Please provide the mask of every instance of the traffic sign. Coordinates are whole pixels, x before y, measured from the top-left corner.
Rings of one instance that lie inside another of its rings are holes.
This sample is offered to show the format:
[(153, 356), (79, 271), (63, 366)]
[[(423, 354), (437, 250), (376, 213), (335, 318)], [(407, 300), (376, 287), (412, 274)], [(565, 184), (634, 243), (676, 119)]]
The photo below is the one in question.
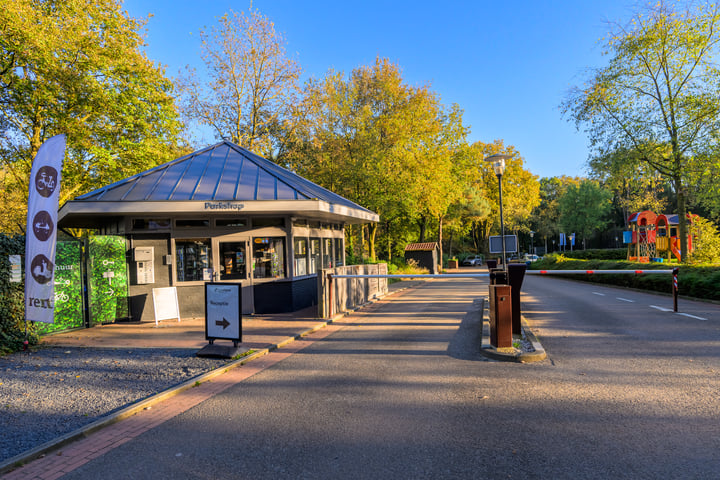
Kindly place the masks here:
[(241, 283), (215, 283), (207, 282), (205, 286), (205, 304), (206, 338), (212, 344), (215, 339), (223, 339), (232, 340), (236, 344), (242, 341), (241, 308)]

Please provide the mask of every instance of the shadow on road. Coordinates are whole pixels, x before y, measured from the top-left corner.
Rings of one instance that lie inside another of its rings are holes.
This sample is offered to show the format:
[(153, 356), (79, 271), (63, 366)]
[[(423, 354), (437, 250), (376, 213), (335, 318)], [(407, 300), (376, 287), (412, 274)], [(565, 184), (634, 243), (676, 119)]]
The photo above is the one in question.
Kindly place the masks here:
[(457, 331), (453, 336), (449, 343), (447, 353), (453, 358), (472, 361), (489, 361), (488, 358), (480, 354), (480, 349), (482, 341), (482, 321), (483, 299), (475, 299), (471, 308), (464, 316)]

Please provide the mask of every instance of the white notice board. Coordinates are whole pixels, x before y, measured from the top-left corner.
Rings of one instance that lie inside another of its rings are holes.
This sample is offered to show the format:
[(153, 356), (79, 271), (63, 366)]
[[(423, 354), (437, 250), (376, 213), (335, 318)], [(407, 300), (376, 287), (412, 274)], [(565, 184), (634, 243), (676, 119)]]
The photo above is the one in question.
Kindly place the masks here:
[(153, 288), (153, 300), (155, 316), (155, 322), (157, 326), (159, 320), (172, 319), (177, 318), (179, 323), (180, 318), (178, 301), (176, 287), (165, 287), (163, 288)]
[(206, 315), (206, 339), (226, 339), (238, 342), (242, 342), (241, 309), (241, 283), (205, 283), (205, 289), (206, 305), (205, 309)]

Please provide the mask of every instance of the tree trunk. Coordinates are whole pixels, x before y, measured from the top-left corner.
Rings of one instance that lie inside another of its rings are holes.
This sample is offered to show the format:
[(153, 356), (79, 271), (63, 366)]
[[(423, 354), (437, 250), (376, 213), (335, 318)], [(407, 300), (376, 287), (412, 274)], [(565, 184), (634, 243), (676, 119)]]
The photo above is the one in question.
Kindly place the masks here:
[(375, 241), (377, 230), (377, 223), (372, 223), (368, 225), (368, 254), (371, 261), (376, 261)]
[(359, 239), (358, 254), (358, 258), (361, 259), (365, 258), (365, 237), (364, 235), (366, 226), (364, 225), (359, 225)]
[(439, 255), (439, 260), (441, 267), (443, 264), (443, 217), (439, 215), (438, 219), (439, 223), (438, 230)]
[(425, 238), (427, 223), (425, 216), (421, 216), (418, 221), (419, 229), (420, 229), (419, 234), (419, 238), (418, 242), (420, 243), (424, 243), (425, 242)]
[(680, 237), (681, 263), (685, 264), (688, 260), (688, 238), (687, 231), (688, 233), (686, 210), (686, 196), (682, 184), (682, 180), (678, 179), (677, 199), (679, 235)]

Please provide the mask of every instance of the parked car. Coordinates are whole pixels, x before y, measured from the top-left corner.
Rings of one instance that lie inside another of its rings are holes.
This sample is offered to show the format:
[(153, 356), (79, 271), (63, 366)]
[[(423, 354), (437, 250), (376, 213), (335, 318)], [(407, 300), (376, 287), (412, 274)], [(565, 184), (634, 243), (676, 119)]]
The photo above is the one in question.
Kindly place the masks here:
[(527, 254), (525, 255), (524, 256), (524, 260), (527, 262), (532, 262), (537, 261), (542, 259), (543, 258), (535, 254)]
[(483, 264), (483, 256), (481, 255), (469, 255), (462, 260), (461, 265), (464, 266), (479, 266)]

